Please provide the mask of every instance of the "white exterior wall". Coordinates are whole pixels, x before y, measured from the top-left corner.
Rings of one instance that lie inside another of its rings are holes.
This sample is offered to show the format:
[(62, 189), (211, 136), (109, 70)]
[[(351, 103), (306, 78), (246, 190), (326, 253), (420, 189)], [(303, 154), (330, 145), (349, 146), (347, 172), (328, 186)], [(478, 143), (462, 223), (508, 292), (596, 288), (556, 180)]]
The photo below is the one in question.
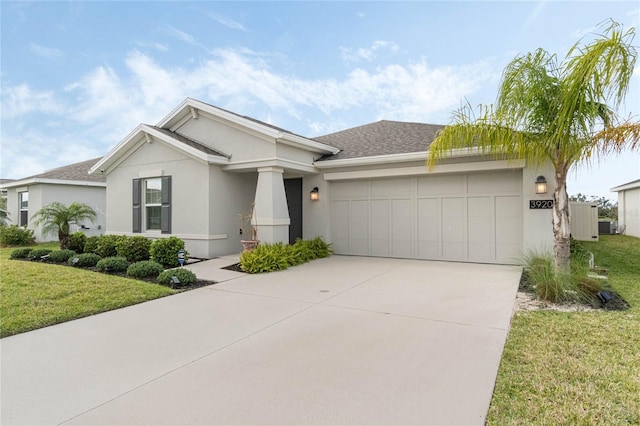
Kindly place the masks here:
[[(530, 209), (529, 204), (529, 200), (552, 200), (555, 187), (555, 175), (553, 167), (549, 165), (537, 167), (527, 167), (523, 171), (523, 253), (530, 251), (545, 252), (553, 250), (553, 230), (552, 219), (553, 221), (552, 209)], [(536, 178), (541, 175), (547, 179), (547, 194), (535, 194), (535, 184)]]
[(58, 236), (54, 234), (43, 235), (40, 227), (34, 227), (32, 216), (43, 207), (52, 202), (59, 202), (67, 206), (74, 202), (81, 202), (87, 204), (95, 210), (97, 215), (96, 221), (92, 223), (88, 222), (84, 224), (90, 229), (82, 230), (79, 226), (71, 225), (71, 232), (82, 231), (88, 236), (99, 235), (105, 233), (106, 223), (106, 188), (98, 186), (88, 186), (42, 183), (38, 183), (25, 186), (10, 188), (7, 193), (7, 208), (10, 215), (9, 220), (11, 224), (19, 224), (19, 192), (29, 192), (28, 228), (33, 230), (37, 242), (58, 241)]
[(618, 227), (625, 226), (624, 234), (640, 238), (640, 188), (632, 188), (634, 189), (623, 190), (618, 192)]

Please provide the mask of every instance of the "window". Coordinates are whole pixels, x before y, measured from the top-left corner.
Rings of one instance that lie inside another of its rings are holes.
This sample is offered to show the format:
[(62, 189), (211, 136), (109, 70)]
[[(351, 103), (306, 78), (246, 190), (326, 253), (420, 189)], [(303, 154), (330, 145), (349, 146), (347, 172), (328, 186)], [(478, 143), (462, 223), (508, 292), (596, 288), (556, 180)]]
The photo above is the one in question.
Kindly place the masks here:
[(28, 223), (28, 206), (29, 192), (19, 192), (19, 225), (27, 227)]
[(145, 193), (144, 194), (144, 201), (145, 209), (144, 213), (145, 219), (145, 230), (161, 230), (161, 213), (162, 205), (161, 201), (162, 189), (162, 180), (158, 177), (153, 179), (146, 179), (144, 182)]
[(163, 176), (163, 177), (140, 179), (133, 179), (133, 232), (159, 231), (162, 233), (171, 233), (171, 176)]

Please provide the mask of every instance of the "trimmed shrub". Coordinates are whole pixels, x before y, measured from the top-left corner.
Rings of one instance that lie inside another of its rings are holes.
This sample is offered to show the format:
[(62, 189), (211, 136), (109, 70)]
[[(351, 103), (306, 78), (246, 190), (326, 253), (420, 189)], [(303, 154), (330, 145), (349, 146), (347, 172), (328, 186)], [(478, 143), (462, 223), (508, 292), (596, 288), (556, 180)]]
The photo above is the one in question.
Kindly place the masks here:
[(30, 248), (19, 248), (14, 250), (13, 250), (10, 255), (11, 260), (12, 259), (27, 259), (29, 255), (29, 253), (34, 249)]
[(97, 245), (95, 252), (97, 254), (103, 258), (112, 257), (117, 257), (117, 245), (123, 241), (127, 238), (126, 236), (116, 235), (111, 234), (109, 235), (101, 235), (98, 240)]
[(43, 255), (44, 256), (48, 255), (53, 251), (50, 249), (35, 249), (30, 252), (28, 256), (29, 260), (36, 261), (40, 261)]
[[(80, 267), (92, 267), (96, 266), (101, 259), (99, 255), (92, 253), (83, 253), (85, 254), (80, 254), (76, 256), (72, 256), (68, 261), (69, 265)], [(76, 263), (74, 265), (74, 259), (78, 259)]]
[(97, 254), (98, 243), (100, 239), (100, 236), (92, 236), (86, 238), (83, 252), (86, 253), (92, 253)]
[(97, 262), (96, 267), (99, 272), (110, 273), (121, 273), (126, 271), (129, 265), (127, 259), (123, 257), (109, 257), (101, 259)]
[[(161, 239), (154, 240), (151, 244), (150, 250), (151, 260), (155, 261), (161, 264), (166, 268), (171, 268), (179, 266), (178, 257), (178, 253), (180, 249), (184, 249), (185, 246), (184, 241), (176, 237), (170, 237)], [(185, 261), (187, 260), (188, 254), (185, 250)]]
[(76, 254), (76, 252), (72, 250), (54, 250), (49, 254), (50, 256), (48, 260), (49, 262), (58, 263), (66, 263), (68, 260), (70, 258)]
[(87, 237), (83, 232), (75, 232), (69, 236), (68, 249), (73, 251), (77, 253), (84, 253), (84, 250)]
[(152, 241), (148, 238), (141, 236), (136, 236), (132, 237), (128, 237), (118, 242), (117, 247), (117, 255), (120, 257), (125, 257), (130, 262), (136, 262), (150, 259), (150, 249)]
[[(176, 269), (166, 270), (159, 274), (157, 280), (159, 284), (171, 287), (172, 288), (177, 288), (189, 285), (195, 283), (197, 280), (196, 275), (191, 271), (187, 269), (183, 268), (178, 268)], [(179, 281), (179, 284), (174, 284), (172, 278), (173, 276), (177, 277)]]
[(154, 261), (147, 260), (145, 261), (141, 261), (131, 264), (127, 269), (127, 275), (133, 278), (142, 279), (156, 278), (164, 269), (162, 265)]
[(33, 230), (18, 226), (19, 225), (12, 225), (8, 226), (0, 226), (0, 244), (5, 245), (12, 245), (19, 246), (30, 245), (35, 243), (35, 239), (34, 235)]

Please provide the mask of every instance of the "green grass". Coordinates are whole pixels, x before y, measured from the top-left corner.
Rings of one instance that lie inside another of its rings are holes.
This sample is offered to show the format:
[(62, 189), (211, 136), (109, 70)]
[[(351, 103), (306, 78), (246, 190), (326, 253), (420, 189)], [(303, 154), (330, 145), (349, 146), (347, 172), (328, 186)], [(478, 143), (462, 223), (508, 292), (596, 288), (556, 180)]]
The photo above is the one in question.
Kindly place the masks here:
[(537, 311), (531, 312), (519, 312), (514, 316), (502, 359), (487, 421), (488, 425), (545, 425), (566, 424), (597, 425), (640, 424), (640, 239), (626, 236), (600, 236), (600, 241), (585, 243), (588, 250), (594, 253), (596, 265), (609, 268), (609, 282), (615, 291), (631, 304), (631, 310), (569, 313)]
[[(175, 290), (159, 285), (65, 266), (33, 262), (28, 262), (8, 259), (13, 248), (1, 248), (0, 253), (0, 338), (79, 318), (123, 307), (172, 294)], [(41, 248), (58, 249), (58, 243), (48, 243), (37, 246)]]

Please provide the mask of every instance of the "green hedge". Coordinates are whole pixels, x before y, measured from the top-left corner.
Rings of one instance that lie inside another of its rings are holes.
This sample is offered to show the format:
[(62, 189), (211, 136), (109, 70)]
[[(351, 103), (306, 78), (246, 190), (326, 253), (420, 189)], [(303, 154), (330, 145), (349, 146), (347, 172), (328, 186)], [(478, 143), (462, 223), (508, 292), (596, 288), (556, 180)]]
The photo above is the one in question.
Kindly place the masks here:
[(129, 265), (127, 259), (123, 257), (109, 257), (101, 259), (97, 262), (96, 267), (99, 272), (110, 273), (121, 273), (126, 271)]
[[(92, 267), (96, 266), (101, 259), (99, 255), (92, 253), (83, 253), (85, 254), (80, 254), (76, 256), (72, 256), (68, 261), (68, 264), (73, 266), (80, 267)], [(77, 262), (73, 263), (75, 259), (78, 259)]]
[(35, 239), (34, 235), (33, 230), (18, 226), (19, 225), (11, 225), (9, 226), (0, 226), (0, 244), (5, 245), (12, 246), (10, 245), (18, 246), (35, 244)]
[(150, 249), (152, 241), (148, 238), (141, 236), (135, 236), (131, 237), (124, 237), (119, 240), (117, 244), (117, 255), (120, 257), (125, 257), (130, 262), (136, 262), (150, 259)]
[(49, 254), (50, 256), (48, 260), (49, 262), (58, 263), (66, 263), (68, 260), (70, 258), (76, 254), (76, 252), (72, 250), (54, 250)]
[(85, 249), (85, 244), (87, 239), (86, 235), (82, 232), (76, 232), (71, 234), (69, 238), (68, 249), (72, 250), (76, 253), (84, 253)]
[[(196, 275), (191, 271), (187, 269), (183, 268), (178, 268), (174, 269), (166, 270), (159, 274), (157, 279), (158, 283), (173, 288), (177, 288), (189, 285), (195, 283), (197, 280)], [(172, 277), (178, 277), (179, 283), (174, 283)]]
[(33, 251), (32, 249), (28, 256), (29, 260), (36, 261), (41, 261), (43, 256), (49, 255), (52, 251), (51, 249), (34, 249)]
[(156, 278), (164, 269), (162, 265), (154, 261), (146, 260), (147, 261), (142, 261), (131, 264), (127, 269), (127, 275), (133, 278), (141, 279), (145, 279)]
[[(179, 250), (185, 247), (184, 241), (176, 237), (170, 237), (155, 240), (151, 243), (150, 252), (151, 256), (151, 260), (155, 261), (161, 264), (166, 268), (173, 268), (179, 266), (178, 255)], [(185, 250), (185, 261), (187, 260), (188, 254)]]
[(26, 259), (28, 258), (30, 253), (33, 249), (28, 247), (26, 248), (21, 248), (15, 249), (11, 252), (10, 257), (12, 259)]

